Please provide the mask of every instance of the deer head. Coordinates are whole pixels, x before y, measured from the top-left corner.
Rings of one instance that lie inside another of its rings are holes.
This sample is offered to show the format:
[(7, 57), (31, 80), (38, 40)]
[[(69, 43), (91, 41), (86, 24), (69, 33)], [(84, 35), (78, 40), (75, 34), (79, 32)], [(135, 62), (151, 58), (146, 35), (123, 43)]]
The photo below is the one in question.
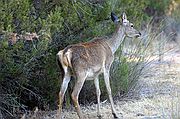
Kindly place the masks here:
[(141, 33), (137, 30), (135, 29), (133, 24), (127, 20), (127, 17), (125, 13), (122, 14), (121, 19), (120, 21), (117, 16), (112, 12), (111, 14), (111, 18), (114, 23), (118, 26), (120, 30), (117, 32), (122, 32), (122, 28), (125, 34), (125, 36), (130, 37), (140, 37)]

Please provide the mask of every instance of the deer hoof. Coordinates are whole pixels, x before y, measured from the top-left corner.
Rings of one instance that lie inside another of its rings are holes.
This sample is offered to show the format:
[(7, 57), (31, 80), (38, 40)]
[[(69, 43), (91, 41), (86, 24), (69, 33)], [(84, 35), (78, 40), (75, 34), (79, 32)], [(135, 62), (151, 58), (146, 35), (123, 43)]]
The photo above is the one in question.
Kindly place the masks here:
[(101, 115), (97, 115), (98, 119), (101, 119), (103, 117)]
[(113, 115), (115, 119), (119, 119), (118, 118), (117, 114), (113, 113), (111, 114)]

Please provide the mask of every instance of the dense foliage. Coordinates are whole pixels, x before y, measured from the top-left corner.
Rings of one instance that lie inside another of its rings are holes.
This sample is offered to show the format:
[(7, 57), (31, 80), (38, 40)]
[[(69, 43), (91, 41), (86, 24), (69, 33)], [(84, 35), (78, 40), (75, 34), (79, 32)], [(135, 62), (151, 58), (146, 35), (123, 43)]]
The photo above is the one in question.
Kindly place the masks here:
[[(168, 0), (159, 0), (159, 2), (164, 4), (157, 4), (156, 0), (151, 1), (143, 0), (133, 1), (135, 0), (79, 0), (36, 0), (0, 0), (0, 51), (0, 109), (2, 113), (11, 115), (15, 113), (14, 110), (19, 109), (31, 109), (37, 106), (42, 109), (53, 109), (57, 108), (58, 93), (60, 86), (62, 73), (56, 65), (56, 53), (69, 44), (87, 41), (96, 36), (102, 36), (111, 34), (113, 32), (114, 28), (113, 24), (110, 19), (110, 12), (113, 11), (119, 15), (124, 11), (126, 12), (130, 20), (134, 22), (135, 26), (140, 27), (142, 21), (146, 22), (152, 15), (155, 15), (152, 10), (161, 15), (165, 13), (165, 11), (169, 4)], [(127, 92), (130, 86), (128, 82), (130, 71), (130, 65), (126, 62), (126, 58), (121, 57), (122, 62), (112, 69), (112, 84), (113, 94), (116, 95), (118, 91), (123, 92)], [(34, 32), (38, 34), (39, 38), (32, 42), (21, 39), (15, 44), (11, 46), (8, 44), (9, 36), (12, 32), (16, 33), (20, 35), (28, 32), (32, 33)], [(85, 103), (95, 101), (94, 88), (92, 82), (87, 82), (84, 87), (80, 97), (81, 103)], [(101, 83), (102, 92), (102, 97), (106, 96), (106, 92), (103, 81)], [(73, 84), (72, 81), (68, 93), (72, 90)], [(69, 104), (69, 95), (66, 98), (66, 103)], [(94, 97), (89, 100), (89, 97)]]

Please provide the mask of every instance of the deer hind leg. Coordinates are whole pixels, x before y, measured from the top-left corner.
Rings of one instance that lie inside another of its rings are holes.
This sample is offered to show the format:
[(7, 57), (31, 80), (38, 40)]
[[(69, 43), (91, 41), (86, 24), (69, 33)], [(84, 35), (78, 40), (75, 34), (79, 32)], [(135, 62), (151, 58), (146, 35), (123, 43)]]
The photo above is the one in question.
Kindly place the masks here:
[(69, 70), (68, 72), (68, 67), (63, 67), (65, 73), (64, 76), (62, 84), (61, 83), (61, 88), (59, 94), (59, 116), (61, 119), (62, 105), (64, 99), (64, 96), (68, 86), (68, 84), (70, 80), (71, 76)]
[(100, 118), (101, 118), (100, 109), (100, 97), (101, 93), (99, 85), (99, 80), (97, 76), (94, 81), (95, 86), (96, 90), (97, 100), (97, 117)]
[(114, 118), (118, 118), (116, 111), (114, 107), (114, 104), (112, 96), (110, 84), (109, 77), (109, 72), (110, 71), (106, 70), (104, 72), (104, 79), (107, 91), (111, 105), (112, 113), (114, 117)]
[(86, 78), (87, 78), (87, 75), (84, 73), (79, 73), (81, 74), (77, 75), (77, 81), (74, 87), (73, 91), (71, 95), (75, 108), (80, 119), (84, 119), (83, 115), (80, 108), (78, 100), (79, 94), (82, 88)]

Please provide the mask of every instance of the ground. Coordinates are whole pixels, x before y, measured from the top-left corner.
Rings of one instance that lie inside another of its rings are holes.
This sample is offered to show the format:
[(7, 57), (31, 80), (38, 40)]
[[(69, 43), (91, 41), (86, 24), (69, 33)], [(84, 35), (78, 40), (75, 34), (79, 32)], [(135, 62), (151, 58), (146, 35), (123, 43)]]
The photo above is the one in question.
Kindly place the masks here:
[[(156, 60), (150, 65), (148, 69), (144, 75), (140, 77), (139, 82), (135, 89), (130, 92), (128, 96), (122, 99), (115, 99), (115, 107), (117, 111), (120, 118), (125, 119), (179, 119), (180, 117), (180, 52), (177, 48), (173, 50), (168, 52), (164, 54), (164, 56), (161, 62), (159, 62)], [(86, 119), (97, 119), (96, 106), (96, 104), (91, 105), (81, 106), (84, 115)], [(102, 119), (111, 119), (113, 118), (111, 112), (110, 104), (109, 101), (105, 100), (105, 101), (101, 102), (101, 109)], [(35, 119), (56, 119), (56, 115), (57, 111), (45, 112), (38, 111), (40, 112), (36, 114)], [(74, 108), (70, 110), (63, 110), (63, 119), (78, 119), (77, 113), (76, 113)]]

